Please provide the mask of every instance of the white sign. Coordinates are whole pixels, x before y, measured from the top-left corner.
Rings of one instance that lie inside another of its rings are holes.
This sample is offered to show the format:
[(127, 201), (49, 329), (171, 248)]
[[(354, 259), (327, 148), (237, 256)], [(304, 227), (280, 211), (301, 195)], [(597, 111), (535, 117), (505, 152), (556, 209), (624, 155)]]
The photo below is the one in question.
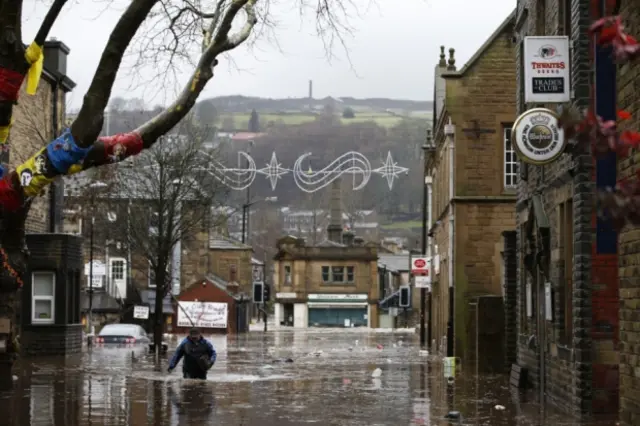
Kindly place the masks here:
[(415, 288), (427, 288), (430, 292), (431, 286), (431, 277), (427, 276), (415, 276), (414, 279), (414, 284)]
[(105, 276), (106, 274), (106, 266), (103, 262), (98, 260), (94, 260), (93, 263), (93, 271), (91, 271), (91, 262), (86, 263), (84, 266), (84, 272), (86, 276), (88, 276), (93, 275), (94, 279), (97, 276)]
[(437, 275), (439, 275), (440, 271), (440, 256), (439, 254), (435, 256), (434, 261), (434, 273)]
[(216, 328), (227, 329), (228, 311), (228, 307), (226, 303), (208, 302), (192, 302), (180, 301), (177, 310), (177, 326), (180, 327)]
[(282, 293), (276, 293), (276, 299), (296, 299), (297, 297), (296, 293), (292, 292), (284, 292)]
[(571, 101), (570, 64), (569, 38), (565, 36), (534, 36), (525, 38), (524, 46), (525, 103), (563, 103)]
[(429, 276), (430, 272), (430, 263), (429, 258), (425, 257), (416, 257), (411, 259), (411, 273), (415, 275), (424, 275)]
[[(95, 274), (92, 278), (91, 284), (91, 288), (101, 288), (104, 286), (104, 282), (105, 276), (95, 276)], [(88, 276), (87, 279), (88, 281)]]
[(140, 319), (148, 319), (149, 317), (149, 307), (147, 306), (134, 306), (133, 318)]
[(308, 297), (309, 300), (329, 300), (358, 301), (367, 300), (368, 296), (365, 294), (309, 294)]
[(553, 111), (543, 108), (534, 108), (520, 115), (516, 120), (512, 130), (512, 145), (520, 160), (527, 163), (538, 165), (548, 164), (554, 161), (563, 153), (566, 143), (563, 129), (559, 126), (558, 117)]

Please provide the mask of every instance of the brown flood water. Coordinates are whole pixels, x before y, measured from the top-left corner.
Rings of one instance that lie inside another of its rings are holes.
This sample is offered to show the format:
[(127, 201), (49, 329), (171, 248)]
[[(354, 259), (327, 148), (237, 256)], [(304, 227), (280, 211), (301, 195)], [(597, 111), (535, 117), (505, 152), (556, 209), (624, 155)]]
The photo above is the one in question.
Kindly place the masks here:
[[(16, 372), (18, 377), (13, 392), (0, 394), (0, 425), (23, 426), (77, 426), (84, 425), (122, 426), (167, 425), (284, 426), (309, 424), (363, 426), (390, 425), (503, 425), (606, 426), (615, 425), (615, 421), (577, 422), (548, 408), (542, 414), (540, 404), (510, 393), (507, 376), (479, 376), (461, 370), (452, 386), (446, 383), (441, 359), (420, 357), (415, 335), (333, 330), (303, 330), (262, 333), (255, 332), (237, 337), (211, 337), (219, 353), (218, 360), (205, 382), (182, 380), (179, 367), (171, 376), (166, 371), (168, 360), (165, 356), (157, 361), (142, 348), (96, 348), (74, 357), (23, 360)], [(460, 411), (461, 418), (450, 421), (444, 418), (451, 411)], [(377, 367), (382, 371), (379, 377), (371, 377)], [(294, 362), (282, 362), (290, 357)]]

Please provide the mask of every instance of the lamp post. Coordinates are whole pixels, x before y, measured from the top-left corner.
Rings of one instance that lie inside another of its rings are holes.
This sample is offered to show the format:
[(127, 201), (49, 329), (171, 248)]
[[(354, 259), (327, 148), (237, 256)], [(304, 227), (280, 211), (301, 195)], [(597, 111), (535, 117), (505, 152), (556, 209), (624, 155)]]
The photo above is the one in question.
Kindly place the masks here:
[(93, 277), (94, 255), (94, 234), (95, 212), (95, 190), (103, 188), (108, 185), (103, 182), (97, 181), (90, 184), (89, 187), (91, 190), (91, 211), (90, 234), (90, 251), (89, 282), (88, 289), (89, 293), (88, 326), (88, 343), (91, 344), (92, 342), (94, 331), (92, 311), (93, 309)]
[(248, 224), (248, 220), (249, 210), (250, 206), (262, 201), (267, 202), (277, 202), (278, 198), (276, 197), (265, 197), (267, 198), (255, 200), (251, 202), (248, 202), (242, 205), (242, 241), (243, 245), (248, 239), (249, 229)]

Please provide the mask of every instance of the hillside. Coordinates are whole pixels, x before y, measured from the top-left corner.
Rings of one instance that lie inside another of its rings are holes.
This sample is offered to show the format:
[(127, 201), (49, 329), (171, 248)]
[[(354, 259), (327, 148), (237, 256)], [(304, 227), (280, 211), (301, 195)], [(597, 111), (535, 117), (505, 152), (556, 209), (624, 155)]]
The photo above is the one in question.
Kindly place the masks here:
[(355, 116), (350, 118), (341, 118), (343, 124), (372, 121), (383, 127), (391, 127), (397, 124), (403, 119), (407, 118), (430, 119), (433, 103), (429, 101), (419, 101), (376, 98), (358, 99), (350, 97), (338, 98), (328, 97), (320, 99), (298, 98), (275, 99), (241, 96), (225, 96), (202, 100), (198, 105), (199, 109), (215, 108), (215, 115), (222, 128), (243, 130), (248, 128), (251, 111), (256, 110), (260, 117), (260, 123), (268, 127), (274, 124), (289, 125), (296, 125), (312, 121), (328, 107), (333, 109), (340, 118), (345, 109), (351, 109)]

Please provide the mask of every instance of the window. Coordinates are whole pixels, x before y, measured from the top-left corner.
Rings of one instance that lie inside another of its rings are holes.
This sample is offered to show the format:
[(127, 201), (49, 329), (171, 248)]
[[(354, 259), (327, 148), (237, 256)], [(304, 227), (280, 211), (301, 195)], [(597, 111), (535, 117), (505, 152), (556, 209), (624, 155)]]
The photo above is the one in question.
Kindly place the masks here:
[(284, 268), (284, 281), (285, 285), (291, 285), (291, 266), (289, 265), (285, 265)]
[(346, 268), (339, 266), (337, 267), (333, 266), (331, 271), (332, 273), (332, 281), (335, 282), (344, 282), (344, 277), (345, 279), (344, 273), (344, 269)]
[(52, 272), (34, 272), (32, 275), (32, 323), (37, 324), (50, 324), (54, 323), (55, 317), (55, 274)]
[(354, 282), (354, 268), (353, 266), (349, 266), (346, 268), (347, 272), (347, 282), (352, 283)]
[(124, 279), (125, 262), (124, 261), (124, 260), (117, 259), (119, 260), (112, 259), (114, 260), (111, 260), (111, 275), (112, 279), (116, 280), (120, 280)]
[(517, 156), (512, 144), (511, 137), (511, 127), (506, 127), (503, 129), (504, 151), (504, 185), (505, 189), (512, 189), (517, 187), (518, 179), (518, 163)]
[(322, 281), (325, 283), (339, 284), (348, 283), (353, 283), (355, 280), (355, 266), (322, 266)]
[(331, 281), (331, 279), (330, 268), (327, 266), (322, 266), (322, 279), (324, 283), (327, 283)]
[(573, 307), (572, 303), (573, 299), (573, 271), (574, 267), (573, 256), (573, 204), (571, 199), (560, 205), (559, 212), (560, 227), (559, 230), (559, 241), (561, 261), (561, 273), (564, 278), (561, 282), (565, 284), (561, 288), (562, 301), (561, 304), (561, 314), (558, 320), (563, 331), (564, 340), (566, 345), (571, 345), (572, 341), (573, 321)]

